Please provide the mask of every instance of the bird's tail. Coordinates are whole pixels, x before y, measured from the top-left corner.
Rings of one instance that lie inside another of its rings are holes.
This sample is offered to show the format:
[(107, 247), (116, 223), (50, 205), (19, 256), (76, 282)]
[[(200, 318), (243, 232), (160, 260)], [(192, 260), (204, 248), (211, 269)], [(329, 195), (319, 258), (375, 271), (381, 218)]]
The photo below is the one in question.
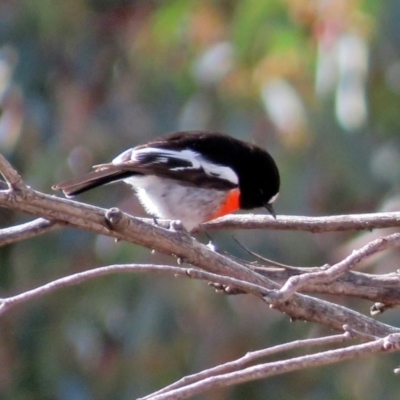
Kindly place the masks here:
[(61, 190), (68, 197), (74, 196), (87, 191), (96, 187), (117, 181), (124, 179), (136, 174), (135, 172), (118, 169), (110, 168), (101, 169), (90, 172), (82, 176), (70, 179), (57, 184), (52, 187), (55, 190)]

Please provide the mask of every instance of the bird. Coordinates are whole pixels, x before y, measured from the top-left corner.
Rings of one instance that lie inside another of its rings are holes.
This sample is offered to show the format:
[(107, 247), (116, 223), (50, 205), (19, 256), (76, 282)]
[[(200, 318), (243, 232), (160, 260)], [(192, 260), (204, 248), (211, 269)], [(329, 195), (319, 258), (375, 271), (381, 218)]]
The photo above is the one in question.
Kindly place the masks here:
[(156, 218), (163, 218), (171, 220), (180, 220), (183, 227), (189, 232), (197, 228), (202, 224), (238, 210), (249, 210), (263, 207), (276, 219), (276, 215), (272, 205), (279, 195), (280, 177), (277, 165), (271, 155), (262, 148), (222, 133), (198, 131), (185, 131), (172, 133), (126, 150), (116, 157), (111, 162), (93, 166), (94, 170), (84, 175), (56, 184), (52, 188), (63, 192), (65, 196), (71, 197), (103, 185), (119, 181), (123, 181), (133, 187), (139, 200), (146, 212)]

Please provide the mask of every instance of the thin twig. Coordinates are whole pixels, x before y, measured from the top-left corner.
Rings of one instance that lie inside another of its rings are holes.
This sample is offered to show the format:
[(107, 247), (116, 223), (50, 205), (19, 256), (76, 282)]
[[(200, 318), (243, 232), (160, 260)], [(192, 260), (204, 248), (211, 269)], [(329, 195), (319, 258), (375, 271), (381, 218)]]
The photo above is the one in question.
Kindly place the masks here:
[(27, 190), (27, 187), (23, 182), (21, 177), (17, 172), (5, 158), (1, 153), (0, 156), (0, 170), (10, 190)]
[(63, 288), (80, 284), (92, 279), (111, 274), (122, 273), (139, 273), (150, 272), (165, 273), (182, 276), (186, 276), (194, 279), (217, 282), (223, 285), (230, 285), (237, 287), (246, 292), (254, 294), (260, 297), (264, 296), (270, 292), (260, 286), (256, 285), (232, 278), (190, 268), (163, 265), (145, 264), (125, 264), (123, 265), (113, 265), (96, 268), (86, 271), (77, 273), (57, 279), (41, 286), (35, 288), (16, 295), (0, 299), (0, 315), (4, 314), (8, 310), (15, 306), (50, 293), (56, 290)]
[(158, 391), (137, 400), (149, 400), (155, 396), (174, 390), (205, 379), (234, 371), (238, 371), (244, 368), (249, 364), (261, 358), (263, 358), (282, 352), (284, 352), (308, 346), (320, 346), (335, 343), (339, 343), (348, 340), (352, 337), (346, 332), (346, 333), (319, 338), (314, 338), (295, 341), (275, 346), (265, 349), (249, 352), (242, 357), (236, 360), (219, 365), (192, 375), (186, 376), (178, 381)]
[(387, 228), (396, 228), (400, 227), (400, 212), (389, 212), (385, 213), (353, 214), (349, 215), (327, 216), (314, 217), (296, 216), (278, 215), (276, 220), (268, 215), (239, 214), (226, 216), (207, 223), (202, 226), (208, 231), (226, 229), (257, 229), (278, 230), (305, 231), (315, 233), (369, 230)]
[(366, 258), (390, 247), (398, 246), (400, 243), (400, 233), (396, 233), (391, 235), (379, 238), (371, 242), (359, 249), (352, 252), (353, 253), (340, 262), (327, 268), (323, 267), (318, 271), (290, 277), (280, 290), (273, 294), (273, 298), (277, 301), (285, 301), (291, 297), (294, 293), (307, 283), (317, 284), (322, 283), (329, 283), (335, 280)]
[(126, 272), (161, 272), (184, 276), (188, 273), (186, 268), (163, 265), (149, 265), (135, 264), (131, 265), (127, 264), (125, 265), (113, 265), (97, 268), (63, 277), (55, 280), (43, 285), (16, 295), (0, 299), (0, 315), (4, 314), (8, 310), (15, 306), (50, 293), (58, 289), (76, 285), (83, 283), (91, 279), (111, 274)]
[[(297, 290), (304, 293), (314, 293), (344, 296), (349, 296), (364, 299), (374, 302), (384, 303), (385, 309), (400, 306), (400, 278), (398, 273), (392, 273), (381, 275), (375, 275), (363, 273), (356, 271), (349, 271), (333, 282), (325, 283), (319, 283), (307, 282)], [(318, 267), (301, 268), (303, 267), (279, 268), (255, 265), (257, 266), (249, 265), (250, 268), (254, 268), (257, 272), (282, 285), (292, 276), (307, 274), (310, 272), (319, 271)]]
[(63, 225), (54, 221), (49, 221), (42, 218), (37, 218), (39, 219), (22, 224), (12, 227), (0, 229), (0, 247), (7, 245), (33, 237), (58, 229)]
[(210, 376), (201, 380), (158, 395), (147, 396), (145, 400), (177, 400), (186, 399), (206, 392), (210, 390), (265, 378), (308, 368), (332, 364), (346, 360), (384, 352), (389, 352), (398, 351), (400, 346), (400, 334), (388, 336), (371, 342), (355, 345), (339, 349), (325, 351), (310, 355), (301, 356), (279, 361), (261, 364), (236, 371)]

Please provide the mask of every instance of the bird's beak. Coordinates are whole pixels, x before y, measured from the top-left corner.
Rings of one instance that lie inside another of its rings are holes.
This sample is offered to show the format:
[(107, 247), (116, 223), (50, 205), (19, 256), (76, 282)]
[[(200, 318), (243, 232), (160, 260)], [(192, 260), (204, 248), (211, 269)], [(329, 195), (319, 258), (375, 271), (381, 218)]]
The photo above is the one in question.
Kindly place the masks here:
[(274, 219), (276, 219), (276, 214), (273, 208), (272, 204), (266, 204), (265, 207), (270, 214), (271, 214)]

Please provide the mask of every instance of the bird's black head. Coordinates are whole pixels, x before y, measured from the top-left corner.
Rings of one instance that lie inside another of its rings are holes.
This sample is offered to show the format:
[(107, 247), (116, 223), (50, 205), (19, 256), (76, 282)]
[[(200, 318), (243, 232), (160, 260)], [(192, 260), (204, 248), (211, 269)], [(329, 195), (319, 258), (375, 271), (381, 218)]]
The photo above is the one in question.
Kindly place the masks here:
[(236, 167), (239, 173), (239, 181), (241, 196), (240, 203), (242, 209), (250, 209), (264, 207), (275, 217), (272, 204), (276, 199), (279, 193), (280, 183), (280, 178), (278, 169), (275, 162), (269, 153), (253, 145), (250, 150), (251, 156), (247, 158)]

